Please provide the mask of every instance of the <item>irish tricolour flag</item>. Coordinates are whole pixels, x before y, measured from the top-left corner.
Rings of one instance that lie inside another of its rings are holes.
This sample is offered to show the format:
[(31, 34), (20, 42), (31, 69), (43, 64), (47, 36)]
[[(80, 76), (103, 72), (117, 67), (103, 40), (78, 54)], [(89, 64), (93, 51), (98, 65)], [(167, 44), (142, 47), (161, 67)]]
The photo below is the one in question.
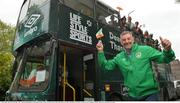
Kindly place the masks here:
[(102, 27), (96, 34), (96, 38), (99, 39), (103, 37), (104, 37), (104, 35), (102, 31)]

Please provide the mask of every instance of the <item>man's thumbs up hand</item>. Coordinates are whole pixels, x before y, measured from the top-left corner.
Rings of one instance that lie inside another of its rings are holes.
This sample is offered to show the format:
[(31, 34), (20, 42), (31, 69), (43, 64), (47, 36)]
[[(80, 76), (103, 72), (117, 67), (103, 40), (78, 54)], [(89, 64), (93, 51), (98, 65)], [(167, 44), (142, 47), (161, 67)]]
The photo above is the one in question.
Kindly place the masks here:
[(165, 39), (164, 39), (161, 37), (159, 37), (161, 42), (161, 44), (163, 47), (165, 51), (167, 51), (171, 49), (171, 42), (169, 40)]

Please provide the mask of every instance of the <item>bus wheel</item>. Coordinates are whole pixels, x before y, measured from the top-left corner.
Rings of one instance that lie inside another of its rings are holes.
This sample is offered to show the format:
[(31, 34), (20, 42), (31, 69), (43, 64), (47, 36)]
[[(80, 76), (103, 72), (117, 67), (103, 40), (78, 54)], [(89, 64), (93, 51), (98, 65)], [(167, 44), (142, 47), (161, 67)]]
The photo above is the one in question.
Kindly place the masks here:
[(120, 93), (114, 92), (115, 93), (111, 93), (109, 97), (109, 101), (122, 101), (122, 97)]
[(164, 101), (168, 101), (170, 99), (169, 96), (168, 90), (165, 88), (164, 87), (163, 94), (163, 99)]

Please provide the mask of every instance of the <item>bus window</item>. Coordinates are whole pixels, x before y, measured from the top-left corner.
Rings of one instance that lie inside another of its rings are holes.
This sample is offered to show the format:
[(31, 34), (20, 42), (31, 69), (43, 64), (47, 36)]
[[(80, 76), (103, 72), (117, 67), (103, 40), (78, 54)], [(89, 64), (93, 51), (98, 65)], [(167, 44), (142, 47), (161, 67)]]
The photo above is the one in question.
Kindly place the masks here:
[(92, 17), (93, 17), (93, 0), (64, 0), (64, 4), (69, 7), (78, 11), (85, 15)]
[(22, 55), (23, 55), (22, 51), (19, 51), (17, 55), (13, 64), (13, 69), (12, 76), (14, 79), (15, 74), (17, 71), (18, 66), (20, 63), (21, 58), (22, 60)]
[(26, 0), (23, 5), (21, 10), (22, 10), (20, 14), (19, 20), (20, 22), (25, 18), (28, 13), (27, 10), (28, 12), (28, 8), (36, 5), (41, 5), (47, 1), (50, 1), (48, 0)]
[(48, 1), (50, 0), (31, 0), (30, 5), (30, 7), (36, 5), (42, 5)]
[(29, 3), (29, 0), (26, 0), (23, 5), (21, 11), (19, 18), (20, 23), (25, 17), (26, 17)]
[(38, 91), (41, 90), (45, 89), (47, 87), (48, 83), (50, 68), (50, 64), (49, 62), (51, 58), (51, 54), (49, 50), (50, 50), (50, 44), (49, 42), (45, 42), (45, 43), (40, 44), (32, 46), (32, 47), (27, 48), (27, 56), (25, 62), (25, 66), (23, 67), (24, 69), (22, 71), (19, 82), (19, 89), (22, 90), (30, 90), (34, 89)]

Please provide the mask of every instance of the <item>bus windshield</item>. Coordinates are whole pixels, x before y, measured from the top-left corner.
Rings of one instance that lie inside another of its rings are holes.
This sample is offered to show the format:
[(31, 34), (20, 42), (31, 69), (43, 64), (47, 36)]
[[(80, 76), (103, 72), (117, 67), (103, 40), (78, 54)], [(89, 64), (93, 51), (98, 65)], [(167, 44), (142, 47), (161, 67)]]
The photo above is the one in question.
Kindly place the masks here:
[(51, 51), (50, 52), (51, 45), (50, 41), (48, 41), (46, 42), (40, 43), (27, 48), (26, 53), (26, 58), (25, 56), (24, 61), (20, 75), (19, 82), (19, 90), (34, 90), (36, 91), (43, 90), (47, 87), (49, 78), (50, 71), (50, 67)]

